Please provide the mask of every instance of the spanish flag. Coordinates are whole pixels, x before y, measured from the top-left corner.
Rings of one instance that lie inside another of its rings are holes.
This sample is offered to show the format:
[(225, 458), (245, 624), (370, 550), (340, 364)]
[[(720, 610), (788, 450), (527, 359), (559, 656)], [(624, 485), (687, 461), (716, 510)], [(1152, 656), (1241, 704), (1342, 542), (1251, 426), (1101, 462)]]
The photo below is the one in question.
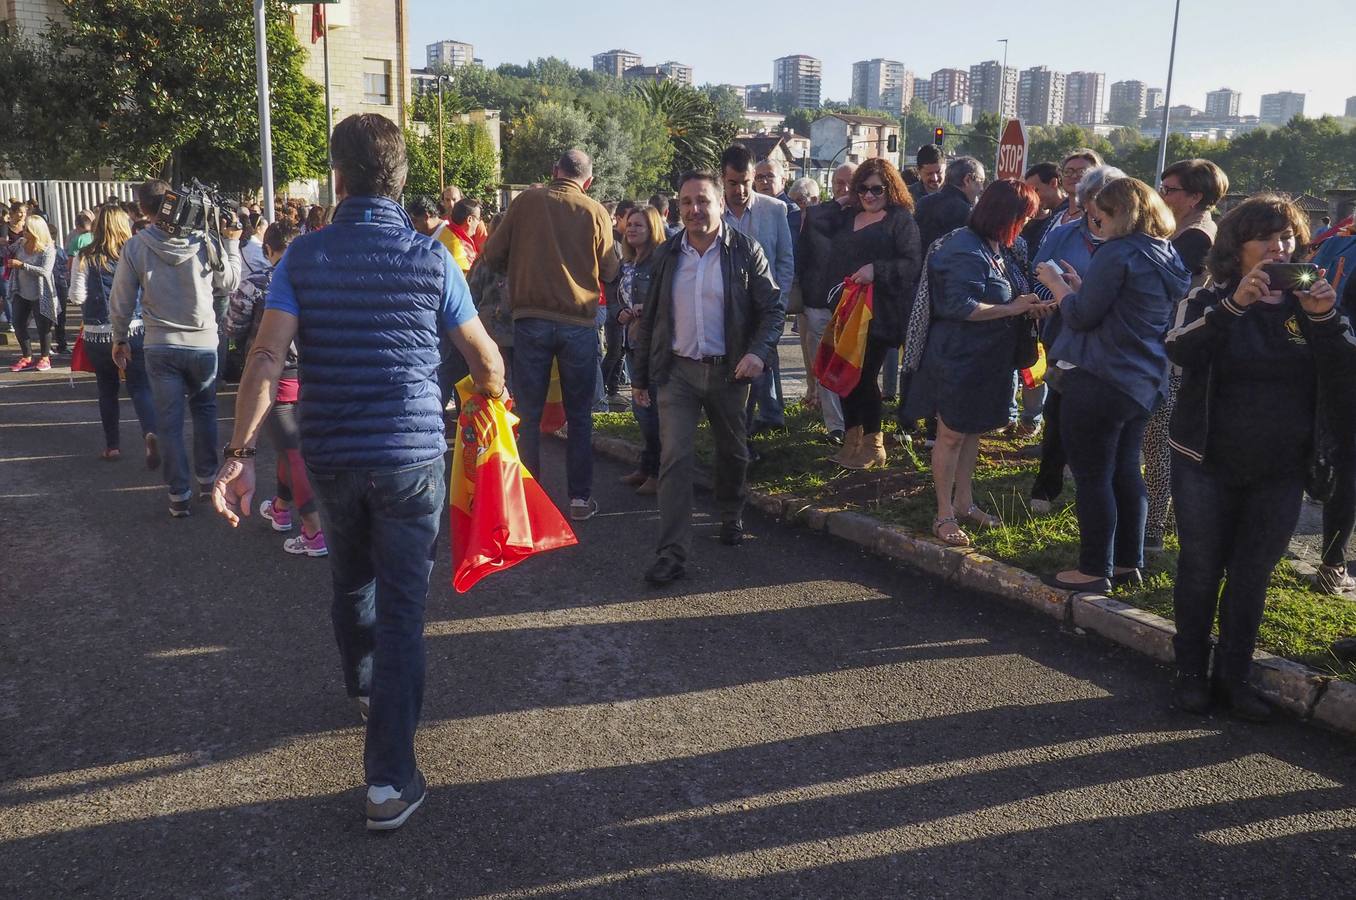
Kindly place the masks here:
[(502, 402), (476, 393), (469, 376), (456, 385), (461, 402), (449, 489), (454, 590), (464, 593), (488, 574), (508, 568), (535, 554), (576, 544), (578, 540), (563, 516), (520, 461), (513, 433), (518, 421)]
[(860, 381), (870, 324), (873, 317), (873, 289), (871, 284), (856, 284), (849, 279), (835, 289), (841, 291), (830, 322), (818, 347), (813, 366), (813, 374), (822, 386), (842, 397), (851, 393)]
[(560, 380), (558, 361), (553, 359), (548, 391), (540, 422), (540, 432), (546, 434), (553, 434), (566, 425), (566, 417)]

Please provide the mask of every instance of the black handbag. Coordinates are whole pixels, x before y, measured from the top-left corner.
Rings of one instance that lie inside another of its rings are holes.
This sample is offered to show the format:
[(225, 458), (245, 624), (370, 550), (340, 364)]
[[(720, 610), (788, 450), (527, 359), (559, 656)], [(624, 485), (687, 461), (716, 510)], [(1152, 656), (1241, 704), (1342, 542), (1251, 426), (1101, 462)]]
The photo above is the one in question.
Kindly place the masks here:
[(1013, 367), (1018, 370), (1033, 367), (1039, 359), (1039, 332), (1036, 320), (1023, 318), (1017, 324), (1018, 334), (1014, 354)]

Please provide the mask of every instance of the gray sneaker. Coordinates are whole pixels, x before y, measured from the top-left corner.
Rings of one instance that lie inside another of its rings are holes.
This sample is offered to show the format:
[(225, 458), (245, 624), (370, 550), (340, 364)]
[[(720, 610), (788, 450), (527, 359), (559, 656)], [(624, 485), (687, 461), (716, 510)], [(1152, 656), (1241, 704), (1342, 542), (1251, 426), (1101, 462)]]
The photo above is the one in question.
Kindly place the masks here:
[(190, 500), (186, 499), (182, 500), (175, 500), (171, 499), (169, 503), (169, 512), (172, 517), (177, 518), (183, 518), (191, 516), (192, 512)]
[(421, 772), (416, 770), (413, 780), (401, 792), (399, 796), (375, 804), (369, 797), (366, 802), (367, 827), (368, 831), (388, 831), (400, 828), (422, 803), (426, 796), (426, 782)]
[(355, 698), (356, 704), (361, 721), (365, 724), (368, 722), (370, 711), (370, 697), (361, 695)]

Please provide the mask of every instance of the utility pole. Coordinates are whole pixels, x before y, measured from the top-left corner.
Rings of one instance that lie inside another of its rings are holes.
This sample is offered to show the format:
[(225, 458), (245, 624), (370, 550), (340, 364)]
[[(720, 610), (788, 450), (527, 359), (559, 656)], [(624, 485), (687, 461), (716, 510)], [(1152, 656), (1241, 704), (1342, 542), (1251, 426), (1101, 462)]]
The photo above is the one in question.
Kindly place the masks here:
[(262, 173), (263, 215), (267, 220), (272, 221), (274, 205), (274, 189), (271, 145), (270, 96), (268, 76), (267, 43), (267, 21), (265, 0), (254, 0), (254, 16), (256, 52)]
[(1168, 74), (1164, 97), (1164, 104), (1162, 126), (1157, 170), (1155, 174), (1155, 182), (1157, 186), (1161, 186), (1161, 174), (1166, 166), (1166, 158), (1169, 133), (1169, 126), (1172, 86), (1181, 0), (1176, 0)]

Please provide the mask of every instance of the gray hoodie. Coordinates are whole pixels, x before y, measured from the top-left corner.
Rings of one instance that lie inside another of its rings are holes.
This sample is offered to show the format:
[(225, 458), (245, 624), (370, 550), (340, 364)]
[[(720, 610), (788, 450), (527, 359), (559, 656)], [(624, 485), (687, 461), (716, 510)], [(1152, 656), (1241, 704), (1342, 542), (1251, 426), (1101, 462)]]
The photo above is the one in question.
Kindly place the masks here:
[(214, 293), (223, 296), (239, 286), (241, 269), (238, 240), (223, 240), (223, 272), (213, 272), (209, 266), (205, 237), (200, 232), (172, 238), (155, 226), (149, 226), (132, 237), (123, 248), (115, 272), (110, 304), (110, 318), (115, 342), (126, 340), (128, 328), (137, 304), (137, 292), (141, 289), (141, 304), (146, 333), (145, 346), (176, 346), (215, 349), (218, 345), (218, 328), (214, 305)]

